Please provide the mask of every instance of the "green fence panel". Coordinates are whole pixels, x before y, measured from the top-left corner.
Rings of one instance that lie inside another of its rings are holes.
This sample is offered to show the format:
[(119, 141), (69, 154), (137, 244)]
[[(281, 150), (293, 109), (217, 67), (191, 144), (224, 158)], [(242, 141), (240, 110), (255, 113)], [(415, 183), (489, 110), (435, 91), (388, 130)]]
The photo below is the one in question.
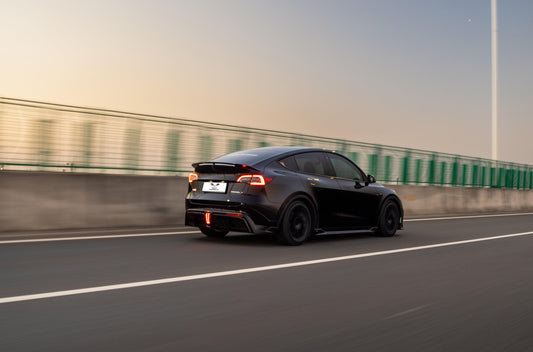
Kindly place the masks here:
[(166, 138), (166, 149), (165, 151), (166, 155), (165, 160), (166, 158), (166, 166), (167, 170), (177, 170), (179, 163), (179, 153), (180, 131), (176, 130), (168, 130)]
[(446, 173), (447, 165), (445, 161), (441, 162), (441, 168), (440, 181), (440, 185), (442, 186), (446, 184)]
[(125, 156), (124, 161), (124, 166), (126, 169), (133, 170), (139, 167), (139, 156), (141, 149), (141, 131), (135, 128), (128, 128), (125, 134), (124, 147), (124, 151), (123, 155)]
[(348, 153), (349, 158), (355, 163), (357, 164), (359, 161), (359, 153), (357, 152), (352, 152)]
[(457, 160), (457, 159), (453, 162), (452, 167), (452, 178), (451, 182), (452, 186), (457, 186), (458, 182), (458, 170), (459, 164)]
[(435, 178), (436, 160), (436, 156), (437, 155), (433, 154), (430, 161), (429, 162), (428, 169), (429, 167), (428, 174), (428, 184), (430, 185), (434, 185), (435, 183)]
[(415, 178), (415, 184), (420, 184), (422, 179), (422, 165), (423, 161), (420, 159), (416, 159), (416, 163)]
[(463, 164), (462, 177), (462, 185), (463, 187), (467, 185), (467, 170), (468, 166), (467, 164)]
[(37, 147), (39, 158), (39, 163), (44, 166), (46, 166), (51, 163), (53, 152), (52, 135), (53, 137), (53, 127), (54, 121), (46, 119), (43, 119), (38, 121), (37, 142)]
[(370, 154), (368, 160), (369, 160), (368, 171), (369, 174), (374, 175), (377, 177), (378, 165), (378, 155), (376, 154)]
[(83, 124), (82, 129), (82, 151), (81, 162), (83, 166), (90, 166), (92, 158), (92, 144), (94, 132), (94, 123), (88, 122)]
[(206, 161), (212, 158), (213, 139), (212, 136), (208, 135), (203, 135), (201, 136), (200, 137), (200, 161)]
[(479, 166), (476, 164), (475, 163), (472, 167), (472, 179), (471, 184), (474, 188), (475, 187), (479, 186), (479, 179), (478, 170)]
[(228, 141), (228, 152), (235, 152), (243, 149), (242, 144), (243, 146), (243, 141), (240, 139), (231, 139), (229, 140)]
[(506, 182), (505, 175), (505, 168), (500, 168), (499, 171), (498, 184), (498, 188), (502, 188), (505, 187), (505, 180)]
[(408, 184), (409, 182), (409, 177), (410, 159), (410, 155), (411, 155), (410, 151), (407, 151), (405, 155), (406, 155), (403, 159), (403, 164), (402, 179), (402, 183), (404, 184)]

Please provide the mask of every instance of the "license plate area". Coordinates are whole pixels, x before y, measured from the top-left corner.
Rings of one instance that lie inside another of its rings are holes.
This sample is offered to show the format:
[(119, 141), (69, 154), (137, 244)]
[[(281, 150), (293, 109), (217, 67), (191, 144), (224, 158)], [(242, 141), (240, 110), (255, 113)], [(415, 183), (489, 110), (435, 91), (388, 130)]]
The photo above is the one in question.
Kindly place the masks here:
[(202, 190), (203, 192), (212, 193), (226, 193), (227, 187), (227, 183), (223, 182), (204, 182), (203, 185)]

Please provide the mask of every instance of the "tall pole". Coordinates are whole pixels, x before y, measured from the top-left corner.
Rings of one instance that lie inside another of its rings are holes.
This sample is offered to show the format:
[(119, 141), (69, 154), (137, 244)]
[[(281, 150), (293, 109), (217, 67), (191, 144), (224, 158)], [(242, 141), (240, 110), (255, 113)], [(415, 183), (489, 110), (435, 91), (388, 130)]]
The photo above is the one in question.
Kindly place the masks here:
[(497, 36), (498, 32), (497, 27), (497, 0), (491, 0), (491, 18), (492, 36), (491, 34), (492, 42), (492, 114), (492, 159), (497, 161), (498, 157), (498, 129), (497, 131), (498, 125), (498, 63)]

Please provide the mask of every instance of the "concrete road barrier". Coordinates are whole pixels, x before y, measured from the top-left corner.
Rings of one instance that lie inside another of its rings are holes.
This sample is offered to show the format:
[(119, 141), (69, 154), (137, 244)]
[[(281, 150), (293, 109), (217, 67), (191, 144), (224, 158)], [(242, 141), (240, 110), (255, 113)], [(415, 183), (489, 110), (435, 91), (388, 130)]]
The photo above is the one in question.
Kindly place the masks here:
[(180, 177), (141, 176), (32, 172), (0, 172), (0, 231), (39, 230), (134, 226), (176, 225), (184, 225), (184, 201), (187, 191), (187, 179)]
[[(184, 221), (184, 201), (187, 190), (187, 179), (182, 177), (87, 174), (36, 172), (5, 172), (0, 172), (0, 232), (17, 231), (70, 229), (137, 226), (182, 226)], [(407, 218), (428, 215), (442, 216), (458, 214), (471, 214), (491, 212), (533, 211), (533, 191), (452, 187), (388, 185), (396, 190), (403, 202)]]
[(501, 212), (524, 212), (533, 211), (533, 190), (527, 190), (499, 189), (481, 188), (455, 187), (422, 186), (400, 185), (387, 185), (387, 187), (394, 189), (401, 199), (404, 207), (406, 218), (410, 218), (422, 216), (442, 216), (462, 214), (466, 215), (471, 214)]

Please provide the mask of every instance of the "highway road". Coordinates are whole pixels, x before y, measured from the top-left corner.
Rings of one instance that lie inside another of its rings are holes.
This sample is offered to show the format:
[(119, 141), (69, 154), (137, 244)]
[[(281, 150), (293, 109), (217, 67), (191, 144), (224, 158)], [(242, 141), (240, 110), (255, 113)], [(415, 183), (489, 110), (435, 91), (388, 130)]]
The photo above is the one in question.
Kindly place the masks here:
[(502, 216), (462, 217), (443, 219), (410, 219), (396, 237), (384, 238), (363, 234), (319, 236), (299, 247), (280, 246), (269, 236), (231, 234), (223, 239), (210, 239), (191, 228), (169, 229), (148, 229), (0, 235), (0, 351), (533, 351), (533, 214), (507, 215)]

